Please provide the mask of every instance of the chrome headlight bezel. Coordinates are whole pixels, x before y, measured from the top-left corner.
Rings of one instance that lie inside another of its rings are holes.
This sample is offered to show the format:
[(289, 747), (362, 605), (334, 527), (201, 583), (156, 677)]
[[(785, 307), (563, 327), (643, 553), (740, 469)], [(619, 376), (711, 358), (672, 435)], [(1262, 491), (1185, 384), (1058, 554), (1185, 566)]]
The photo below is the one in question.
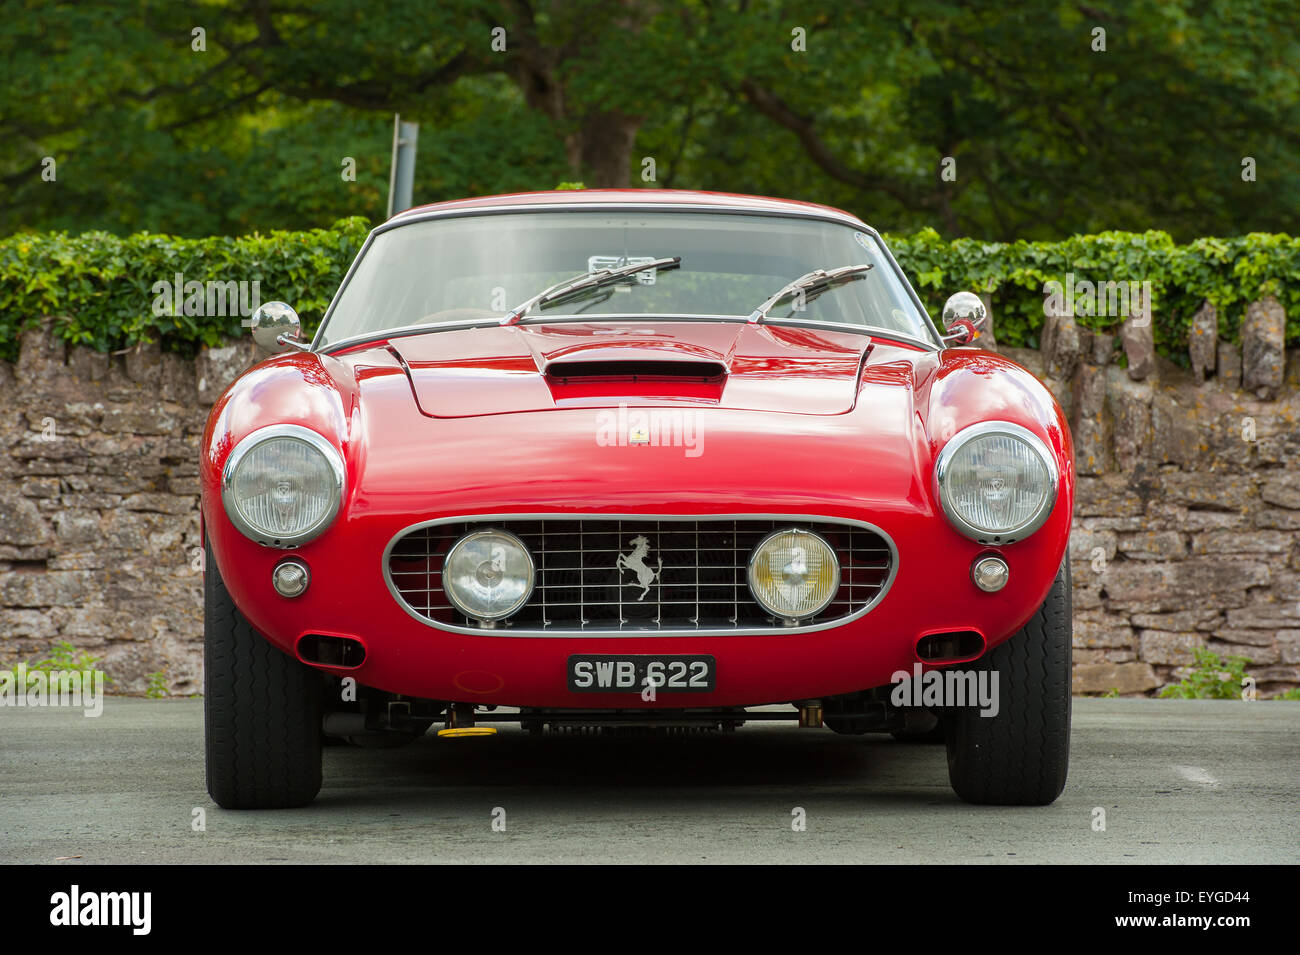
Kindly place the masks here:
[[(238, 443), (227, 458), (221, 474), (221, 494), (224, 510), (228, 519), (244, 536), (263, 546), (291, 549), (316, 538), (331, 526), (340, 511), (346, 485), (346, 471), (342, 458), (333, 445), (317, 432), (299, 425), (283, 424), (264, 427), (249, 434)], [(334, 490), (329, 505), (320, 518), (309, 527), (293, 535), (276, 534), (256, 526), (245, 517), (234, 497), (233, 484), (240, 464), (249, 452), (269, 440), (286, 438), (303, 442), (320, 454), (326, 462), (333, 478)]]
[[(530, 550), (517, 535), (499, 528), (480, 528), (471, 531), (458, 538), (447, 551), (442, 566), (441, 577), (443, 590), (452, 606), (470, 620), (475, 620), (485, 624), (493, 624), (506, 619), (523, 609), (531, 598), (536, 582), (536, 564)], [(527, 561), (527, 575), (526, 586), (520, 599), (508, 609), (488, 614), (477, 612), (465, 605), (447, 581), (454, 556), (460, 548), (469, 542), (482, 537), (508, 538), (517, 547)]]
[[(959, 532), (983, 545), (1006, 545), (1025, 539), (1042, 527), (1054, 509), (1059, 492), (1060, 474), (1055, 456), (1040, 438), (1023, 426), (1008, 421), (990, 421), (969, 426), (961, 430), (946, 443), (937, 457), (934, 469), (934, 480), (936, 495), (949, 522)], [(989, 529), (978, 527), (967, 520), (956, 507), (952, 498), (949, 477), (953, 461), (958, 452), (972, 440), (993, 435), (1011, 437), (1026, 445), (1040, 460), (1045, 468), (1049, 492), (1030, 518), (1013, 527), (1005, 529)]]
[[(776, 529), (766, 535), (754, 546), (747, 563), (747, 583), (751, 596), (760, 607), (775, 618), (789, 623), (810, 619), (823, 612), (834, 600), (840, 589), (842, 580), (840, 563), (834, 547), (822, 536), (812, 531), (795, 526)], [(792, 534), (806, 536), (825, 548), (835, 584), (820, 605), (808, 612), (795, 616), (771, 606), (761, 596), (755, 582), (759, 559), (766, 546), (771, 540), (785, 534)]]

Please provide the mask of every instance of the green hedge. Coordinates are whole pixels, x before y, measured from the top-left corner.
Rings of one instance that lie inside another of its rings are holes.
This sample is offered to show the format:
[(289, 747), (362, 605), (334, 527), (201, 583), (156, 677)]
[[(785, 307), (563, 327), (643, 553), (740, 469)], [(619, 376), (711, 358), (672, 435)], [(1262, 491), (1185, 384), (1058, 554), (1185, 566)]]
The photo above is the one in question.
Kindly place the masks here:
[[(313, 330), (366, 234), (368, 224), (360, 217), (338, 221), (331, 229), (195, 239), (148, 234), (119, 237), (107, 234), (20, 234), (0, 240), (0, 357), (15, 359), (20, 330), (53, 316), (57, 332), (68, 341), (104, 351), (124, 349), (142, 341), (160, 341), (166, 349), (187, 353), (241, 333), (240, 318), (154, 314), (155, 283), (182, 273), (186, 281), (260, 281), (260, 298), (288, 300), (300, 312), (308, 331)], [(997, 337), (1003, 344), (1037, 346), (1043, 315), (1043, 284), (1074, 274), (1076, 281), (1151, 281), (1156, 343), (1163, 354), (1185, 362), (1189, 319), (1205, 298), (1218, 306), (1221, 336), (1234, 340), (1248, 303), (1266, 294), (1277, 295), (1288, 313), (1287, 343), (1300, 343), (1300, 240), (1286, 235), (1256, 234), (1233, 238), (1206, 238), (1178, 246), (1166, 233), (1104, 233), (1051, 242), (991, 243), (968, 239), (944, 241), (931, 229), (913, 235), (889, 237), (890, 246), (936, 318), (947, 295), (963, 288), (992, 295)], [(1080, 314), (1077, 321), (1088, 327), (1114, 329), (1118, 319)]]
[[(1107, 232), (1050, 242), (993, 243), (970, 239), (946, 241), (929, 228), (913, 235), (888, 237), (890, 247), (936, 319), (948, 294), (963, 289), (991, 294), (997, 341), (1011, 345), (1036, 347), (1043, 320), (1044, 285), (1049, 281), (1064, 282), (1067, 274), (1096, 283), (1150, 281), (1155, 342), (1160, 352), (1185, 365), (1190, 319), (1207, 299), (1217, 307), (1220, 336), (1235, 341), (1248, 304), (1268, 294), (1276, 295), (1287, 312), (1287, 343), (1300, 345), (1300, 240), (1287, 235), (1255, 233), (1235, 238), (1204, 238), (1179, 246), (1164, 232), (1127, 233)], [(1087, 328), (1116, 331), (1121, 319), (1077, 314), (1076, 321)]]
[(185, 282), (257, 282), (262, 301), (278, 299), (292, 303), (310, 329), (315, 327), (370, 228), (362, 216), (338, 221), (329, 229), (193, 239), (143, 233), (124, 237), (98, 232), (70, 235), (62, 233), (19, 234), (0, 240), (0, 357), (16, 358), (19, 331), (52, 316), (56, 332), (70, 342), (103, 351), (121, 350), (143, 341), (160, 341), (167, 350), (192, 353), (201, 345), (217, 346), (224, 337), (245, 334), (238, 313), (216, 318), (154, 313), (155, 283), (183, 275)]

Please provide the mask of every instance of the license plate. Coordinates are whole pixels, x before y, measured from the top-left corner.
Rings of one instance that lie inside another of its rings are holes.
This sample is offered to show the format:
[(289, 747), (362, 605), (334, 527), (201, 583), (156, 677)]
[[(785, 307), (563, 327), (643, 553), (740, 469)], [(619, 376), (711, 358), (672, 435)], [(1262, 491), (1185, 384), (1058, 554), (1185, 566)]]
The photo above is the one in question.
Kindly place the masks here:
[(673, 693), (710, 692), (716, 688), (716, 660), (710, 655), (588, 655), (570, 655), (567, 666), (569, 690), (573, 692), (612, 692), (641, 693), (652, 684), (656, 692)]

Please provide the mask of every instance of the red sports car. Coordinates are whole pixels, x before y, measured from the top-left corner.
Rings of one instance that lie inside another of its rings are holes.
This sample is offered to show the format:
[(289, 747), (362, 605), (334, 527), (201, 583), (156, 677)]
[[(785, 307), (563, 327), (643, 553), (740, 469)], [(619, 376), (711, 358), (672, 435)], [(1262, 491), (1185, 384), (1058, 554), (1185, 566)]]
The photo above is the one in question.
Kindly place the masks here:
[(279, 352), (236, 380), (213, 407), (202, 443), (207, 788), (223, 808), (305, 805), (321, 788), (322, 744), (343, 739), (368, 746), (411, 740), (438, 724), (444, 735), (486, 734), (506, 720), (537, 732), (578, 727), (637, 732), (732, 730), (750, 720), (788, 719), (842, 733), (945, 740), (951, 783), (959, 796), (975, 803), (1048, 804), (1061, 793), (1068, 765), (1071, 641), (1068, 541), (1074, 484), (1071, 439), (1061, 410), (1042, 383), (1010, 359), (969, 345), (988, 324), (980, 298), (962, 291), (948, 301), (940, 334), (877, 232), (852, 215), (825, 206), (755, 197), (653, 190), (591, 190), (470, 199), (412, 209), (379, 226), (367, 239), (309, 345), (290, 306), (268, 302), (252, 318), (257, 342)]

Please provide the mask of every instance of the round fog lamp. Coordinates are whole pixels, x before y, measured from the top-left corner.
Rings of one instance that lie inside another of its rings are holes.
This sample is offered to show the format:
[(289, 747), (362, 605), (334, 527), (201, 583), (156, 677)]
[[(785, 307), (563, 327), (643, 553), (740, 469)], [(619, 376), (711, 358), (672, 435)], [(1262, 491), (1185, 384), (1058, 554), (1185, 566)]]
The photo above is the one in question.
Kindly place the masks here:
[(498, 620), (509, 616), (525, 605), (531, 595), (534, 582), (534, 563), (523, 541), (514, 535), (501, 530), (485, 530), (470, 533), (458, 540), (448, 552), (442, 571), (443, 588), (452, 604), (469, 618), (485, 622)]
[(827, 541), (812, 532), (791, 528), (776, 531), (764, 538), (754, 550), (749, 563), (748, 576), (749, 587), (756, 601), (768, 612), (787, 621), (795, 621), (815, 616), (829, 605), (840, 587), (840, 567), (834, 551)]
[(294, 560), (286, 560), (277, 565), (274, 570), (272, 577), (274, 589), (283, 597), (292, 598), (299, 596), (307, 589), (310, 581), (310, 574), (308, 568), (301, 562)]
[(1009, 568), (1005, 561), (999, 557), (987, 556), (976, 560), (972, 566), (971, 575), (976, 586), (983, 591), (992, 593), (1001, 590), (1009, 580)]

